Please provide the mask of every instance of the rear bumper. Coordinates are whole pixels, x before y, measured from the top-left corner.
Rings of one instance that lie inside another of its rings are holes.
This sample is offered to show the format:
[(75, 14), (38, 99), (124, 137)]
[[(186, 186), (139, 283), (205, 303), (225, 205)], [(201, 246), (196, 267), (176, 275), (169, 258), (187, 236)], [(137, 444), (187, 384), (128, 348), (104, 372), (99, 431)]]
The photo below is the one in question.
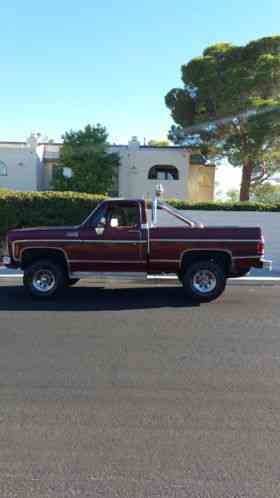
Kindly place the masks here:
[(260, 262), (260, 268), (267, 271), (272, 271), (272, 261), (270, 260), (261, 259)]
[(228, 276), (231, 277), (238, 277), (246, 275), (252, 268), (255, 268), (260, 269), (266, 271), (272, 271), (272, 262), (271, 260), (267, 260), (263, 258), (260, 256), (259, 258), (255, 259), (240, 259), (236, 260), (231, 272)]

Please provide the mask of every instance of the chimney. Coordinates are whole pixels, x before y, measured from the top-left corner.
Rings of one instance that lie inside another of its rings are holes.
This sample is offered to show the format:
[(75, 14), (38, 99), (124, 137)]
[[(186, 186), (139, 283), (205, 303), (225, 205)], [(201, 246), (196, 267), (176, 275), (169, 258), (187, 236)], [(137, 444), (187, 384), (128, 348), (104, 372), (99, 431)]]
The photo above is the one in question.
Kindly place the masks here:
[(129, 142), (128, 145), (129, 149), (134, 150), (132, 151), (136, 151), (140, 146), (140, 142), (139, 142), (137, 137), (135, 136), (133, 136)]

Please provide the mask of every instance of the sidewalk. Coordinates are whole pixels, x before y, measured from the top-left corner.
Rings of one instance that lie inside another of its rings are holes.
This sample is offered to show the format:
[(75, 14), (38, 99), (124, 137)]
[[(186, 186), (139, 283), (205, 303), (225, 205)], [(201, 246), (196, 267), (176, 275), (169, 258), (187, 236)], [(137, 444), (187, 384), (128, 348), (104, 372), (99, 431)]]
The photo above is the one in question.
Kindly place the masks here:
[[(254, 269), (245, 277), (229, 279), (227, 284), (234, 285), (280, 285), (280, 271), (265, 272), (265, 271)], [(149, 276), (147, 279), (147, 283), (157, 283), (174, 284), (178, 280), (176, 275), (171, 274), (169, 275), (159, 275)], [(2, 269), (0, 272), (0, 279), (22, 279), (22, 272), (19, 270)], [(90, 280), (90, 276), (86, 280)], [(143, 279), (141, 279), (142, 284), (143, 283)], [(140, 284), (140, 278), (139, 281)]]

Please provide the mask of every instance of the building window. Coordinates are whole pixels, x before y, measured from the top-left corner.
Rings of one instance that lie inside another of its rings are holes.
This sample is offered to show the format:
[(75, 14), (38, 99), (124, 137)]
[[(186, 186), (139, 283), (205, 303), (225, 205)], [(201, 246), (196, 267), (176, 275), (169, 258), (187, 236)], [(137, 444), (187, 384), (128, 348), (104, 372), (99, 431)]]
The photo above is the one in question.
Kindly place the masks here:
[(154, 165), (149, 171), (148, 175), (148, 179), (157, 180), (179, 180), (179, 173), (177, 168), (171, 165)]
[(8, 170), (6, 164), (2, 161), (0, 161), (0, 176), (7, 176), (8, 174)]

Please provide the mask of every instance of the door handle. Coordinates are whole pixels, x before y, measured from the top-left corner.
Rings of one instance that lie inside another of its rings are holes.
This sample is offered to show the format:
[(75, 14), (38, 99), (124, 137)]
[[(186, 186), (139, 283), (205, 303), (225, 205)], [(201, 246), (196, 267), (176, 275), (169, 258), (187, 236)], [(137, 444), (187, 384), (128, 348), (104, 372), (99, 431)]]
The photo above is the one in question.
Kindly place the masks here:
[(96, 227), (95, 230), (96, 234), (100, 236), (103, 235), (104, 231), (104, 228), (102, 227)]

